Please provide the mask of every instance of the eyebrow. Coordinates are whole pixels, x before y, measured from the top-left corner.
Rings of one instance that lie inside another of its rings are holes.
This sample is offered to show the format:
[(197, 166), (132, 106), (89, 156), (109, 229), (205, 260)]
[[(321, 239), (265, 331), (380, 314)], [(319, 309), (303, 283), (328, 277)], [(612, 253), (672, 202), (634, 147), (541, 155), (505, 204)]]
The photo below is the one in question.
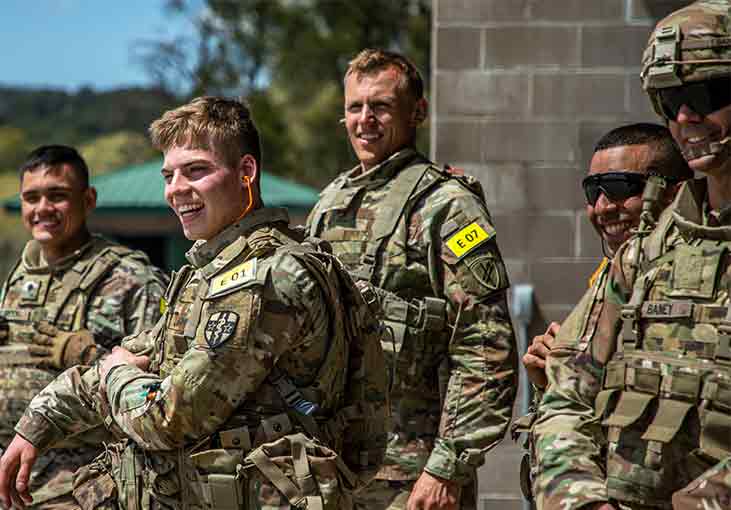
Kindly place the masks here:
[[(181, 164), (181, 168), (186, 168), (195, 164), (203, 163), (208, 164), (212, 163), (209, 160), (201, 158), (197, 158), (197, 159), (192, 160), (182, 165)], [(174, 170), (168, 169), (163, 166), (160, 172), (162, 173), (167, 172), (171, 172)]]

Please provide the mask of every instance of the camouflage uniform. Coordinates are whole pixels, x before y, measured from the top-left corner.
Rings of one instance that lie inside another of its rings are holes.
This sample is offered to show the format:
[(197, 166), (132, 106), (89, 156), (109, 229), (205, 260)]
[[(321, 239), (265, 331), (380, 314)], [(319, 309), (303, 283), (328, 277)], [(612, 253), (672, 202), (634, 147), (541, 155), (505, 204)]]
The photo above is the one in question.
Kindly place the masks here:
[[(310, 416), (322, 426), (330, 447), (342, 442), (337, 429), (327, 420), (342, 403), (348, 346), (342, 331), (335, 289), (325, 296), (322, 275), (314, 274), (294, 251), (305, 248), (294, 241), (285, 210), (259, 208), (209, 241), (198, 241), (186, 255), (192, 266), (185, 266), (174, 276), (166, 294), (167, 310), (153, 330), (127, 338), (122, 345), (132, 352), (151, 355), (149, 372), (130, 365), (117, 365), (106, 375), (106, 392), (99, 392), (98, 366), (68, 370), (33, 400), (15, 430), (41, 449), (97, 430), (120, 440), (91, 466), (76, 475), (74, 495), (84, 508), (105, 508), (115, 501), (122, 509), (157, 508), (290, 508), (290, 501), (299, 502), (319, 492), (323, 509), (348, 509), (350, 504), (333, 451), (301, 434), (303, 418), (294, 416), (292, 402), (303, 402), (318, 409)], [(260, 473), (280, 473), (275, 482)]]
[[(609, 259), (604, 257), (588, 281), (588, 288), (579, 302), (562, 324), (555, 340), (556, 344), (564, 345), (576, 341), (578, 350), (585, 350), (595, 333), (597, 328), (598, 319), (604, 300), (604, 288), (611, 265)], [(527, 451), (521, 462), (521, 489), (524, 495), (529, 501), (533, 500), (532, 482), (535, 478), (537, 473), (537, 460), (535, 448), (536, 444), (532, 428), (537, 417), (537, 411), (546, 389), (533, 386), (533, 399), (530, 413), (515, 420), (511, 426), (511, 432), (515, 441), (521, 433), (526, 433), (524, 447)]]
[(367, 280), (385, 291), (384, 312), (393, 337), (383, 345), (391, 371), (391, 409), (393, 424), (385, 462), (374, 484), (358, 497), (362, 508), (404, 508), (411, 488), (423, 470), (441, 478), (458, 482), (462, 487), (462, 508), (474, 508), (476, 501), (476, 468), (484, 462), (484, 453), (501, 441), (509, 422), (517, 384), (515, 340), (504, 295), (509, 283), (495, 239), (495, 231), (477, 182), (436, 167), (412, 149), (404, 149), (362, 175), (359, 167), (340, 176), (321, 193), (321, 198), (308, 219), (309, 232), (331, 242), (334, 253), (356, 277)]
[[(3, 286), (0, 314), (9, 321), (9, 344), (0, 349), (0, 446), (6, 447), (13, 435), (13, 427), (32, 398), (59, 374), (60, 370), (37, 366), (27, 350), (34, 340), (35, 326), (40, 321), (46, 321), (63, 331), (89, 330), (100, 347), (108, 349), (120, 342), (123, 337), (151, 327), (160, 316), (160, 302), (166, 281), (164, 275), (151, 265), (146, 255), (93, 235), (87, 244), (50, 266), (43, 259), (39, 244), (31, 240), (25, 247), (21, 259)], [(68, 500), (71, 488), (71, 474), (80, 466), (87, 463), (98, 454), (98, 448), (61, 449), (50, 451), (38, 460), (31, 484), (36, 505), (51, 507)], [(82, 361), (70, 359), (69, 366)]]
[[(729, 305), (731, 228), (728, 214), (722, 215), (718, 225), (708, 212), (706, 182), (701, 180), (684, 184), (673, 205), (664, 211), (655, 229), (647, 238), (633, 237), (616, 255), (604, 288), (605, 296), (595, 337), (590, 344), (570, 338), (556, 342), (546, 363), (549, 385), (539, 409), (539, 417), (533, 429), (536, 437), (539, 471), (534, 486), (539, 508), (554, 509), (576, 508), (594, 502), (611, 500), (626, 508), (671, 508), (671, 500), (700, 489), (724, 493), (726, 500), (708, 496), (706, 508), (727, 508), (731, 489), (729, 463), (731, 452), (731, 349), (729, 345)], [(640, 250), (640, 268), (635, 271), (636, 251)]]

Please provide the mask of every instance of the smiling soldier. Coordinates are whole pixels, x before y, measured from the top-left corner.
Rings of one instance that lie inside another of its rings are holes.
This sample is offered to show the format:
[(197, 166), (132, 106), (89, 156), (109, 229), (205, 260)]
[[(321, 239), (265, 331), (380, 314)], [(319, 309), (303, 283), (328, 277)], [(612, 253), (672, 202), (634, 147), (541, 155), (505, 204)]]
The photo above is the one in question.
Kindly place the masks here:
[[(386, 375), (377, 335), (366, 352), (351, 331), (357, 324), (349, 319), (354, 313), (367, 331), (369, 309), (354, 285), (332, 256), (298, 240), (299, 234), (289, 228), (286, 210), (264, 207), (260, 193), (261, 161), (259, 135), (246, 106), (239, 101), (204, 96), (165, 114), (150, 127), (153, 143), (164, 152), (163, 174), (166, 200), (180, 220), (185, 236), (197, 242), (186, 255), (190, 263), (175, 274), (166, 294), (167, 310), (154, 329), (126, 338), (121, 346), (95, 365), (67, 371), (33, 400), (16, 427), (17, 434), (0, 461), (0, 499), (6, 505), (31, 503), (27, 488), (29, 470), (39, 452), (98, 430), (110, 443), (105, 454), (75, 477), (74, 496), (82, 508), (156, 509), (161, 508), (238, 509), (307, 507), (334, 510), (350, 508), (350, 491), (379, 466), (385, 446), (385, 405)], [(349, 422), (374, 441), (357, 441)], [(357, 389), (360, 401), (351, 399)]]
[(689, 165), (705, 177), (683, 184), (673, 204), (662, 213), (653, 231), (641, 231), (616, 252), (603, 289), (605, 301), (597, 321), (596, 335), (588, 345), (577, 337), (555, 342), (546, 362), (548, 385), (534, 430), (539, 461), (535, 487), (539, 509), (718, 509), (731, 507), (731, 317), (729, 295), (731, 284), (731, 36), (731, 1), (705, 0), (692, 3), (661, 20), (652, 33), (642, 60), (642, 83), (657, 113), (662, 116)]
[(321, 198), (308, 219), (310, 233), (331, 242), (333, 250), (356, 278), (373, 283), (385, 293), (384, 312), (394, 337), (383, 344), (391, 373), (391, 412), (394, 420), (385, 463), (374, 482), (356, 497), (359, 509), (467, 509), (476, 507), (476, 470), (484, 461), (484, 455), (502, 439), (509, 422), (517, 384), (515, 340), (505, 298), (509, 282), (497, 244), (497, 236), (478, 181), (448, 167), (438, 167), (415, 149), (416, 130), (428, 114), (422, 79), (413, 64), (401, 55), (381, 50), (364, 50), (351, 62), (345, 76), (344, 121), (351, 146), (359, 162), (355, 168), (341, 175), (322, 192)]
[[(18, 263), (6, 281), (2, 291), (0, 315), (7, 320), (6, 345), (0, 346), (0, 447), (7, 447), (14, 433), (13, 428), (26, 406), (39, 391), (63, 370), (78, 364), (89, 364), (121, 341), (123, 337), (152, 327), (160, 316), (160, 303), (166, 279), (149, 261), (146, 255), (89, 233), (85, 222), (96, 204), (96, 190), (90, 186), (87, 166), (75, 149), (64, 146), (43, 146), (32, 152), (20, 169), (21, 209), (23, 224), (33, 238), (26, 246)], [(73, 471), (98, 455), (98, 446), (70, 449), (58, 449), (47, 452), (38, 464), (30, 487), (37, 508), (64, 508), (75, 505), (70, 491)]]

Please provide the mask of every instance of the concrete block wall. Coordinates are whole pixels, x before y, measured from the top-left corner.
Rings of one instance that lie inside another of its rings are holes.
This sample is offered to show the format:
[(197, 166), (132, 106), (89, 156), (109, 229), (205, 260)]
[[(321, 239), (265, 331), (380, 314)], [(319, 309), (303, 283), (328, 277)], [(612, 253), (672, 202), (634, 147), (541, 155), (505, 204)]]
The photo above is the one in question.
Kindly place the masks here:
[[(601, 256), (600, 241), (585, 217), (581, 179), (586, 173), (595, 141), (608, 130), (628, 122), (659, 121), (642, 91), (639, 76), (641, 55), (651, 30), (658, 19), (691, 2), (674, 0), (433, 0), (433, 20), (431, 98), (431, 155), (437, 162), (458, 165), (482, 181), (512, 282), (533, 284), (539, 318), (533, 325), (536, 333), (547, 320), (562, 321), (586, 288), (587, 281)], [(517, 477), (518, 448), (507, 441), (491, 454), (480, 474), (481, 508), (519, 508)]]

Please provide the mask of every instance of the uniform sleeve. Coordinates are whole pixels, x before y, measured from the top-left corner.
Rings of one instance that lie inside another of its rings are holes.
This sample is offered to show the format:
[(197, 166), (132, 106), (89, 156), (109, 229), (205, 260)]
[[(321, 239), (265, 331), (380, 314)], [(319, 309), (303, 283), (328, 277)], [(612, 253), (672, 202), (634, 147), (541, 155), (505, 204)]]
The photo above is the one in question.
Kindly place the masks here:
[(253, 396), (278, 360), (286, 354), (301, 350), (298, 363), (317, 365), (324, 355), (328, 324), (324, 298), (316, 282), (292, 256), (284, 256), (271, 267), (271, 272), (264, 284), (245, 288), (217, 299), (205, 302), (194, 341), (167, 377), (163, 378), (130, 365), (117, 366), (108, 373), (106, 395), (111, 407), (113, 419), (125, 434), (145, 449), (174, 449), (212, 433), (222, 425), (242, 403)]
[[(578, 331), (570, 327), (565, 333), (563, 327), (547, 359), (546, 369), (548, 385), (538, 411), (538, 418), (532, 430), (536, 446), (538, 468), (533, 487), (539, 510), (550, 509), (579, 508), (592, 503), (608, 501), (605, 485), (604, 456), (606, 452), (606, 440), (601, 425), (601, 417), (596, 417), (595, 400), (601, 388), (605, 363), (613, 352), (620, 326), (620, 310), (628, 295), (619, 263), (614, 263), (604, 285), (604, 300), (599, 309), (596, 330), (587, 347), (585, 338), (567, 338), (568, 331)], [(579, 315), (598, 312), (591, 307), (586, 307), (583, 299), (568, 318), (584, 324), (590, 319)]]
[(130, 257), (121, 261), (95, 291), (91, 298), (86, 321), (86, 328), (92, 333), (97, 344), (107, 349), (119, 344), (123, 338), (152, 328), (161, 315), (161, 299), (165, 291), (166, 278), (160, 270)]
[[(34, 397), (16, 426), (15, 431), (41, 450), (53, 447), (73, 448), (90, 445), (96, 447), (103, 442), (114, 439), (105, 424), (106, 409), (99, 393), (99, 373), (100, 361), (91, 366), (77, 366), (69, 369), (61, 374), (50, 384)], [(122, 346), (134, 353), (140, 354), (149, 352), (152, 346), (152, 339), (148, 331), (126, 338)]]
[(416, 212), (413, 222), (424, 227), (432, 255), (430, 271), (433, 284), (448, 301), (448, 322), (455, 325), (448, 346), (448, 381), (437, 438), (425, 468), (431, 475), (467, 484), (474, 475), (474, 470), (484, 462), (484, 455), (504, 437), (510, 420), (517, 387), (517, 355), (514, 334), (508, 311), (505, 293), (509, 285), (505, 268), (497, 246), (494, 226), (482, 200), (460, 185), (441, 189), (439, 195), (430, 197), (422, 208)]

